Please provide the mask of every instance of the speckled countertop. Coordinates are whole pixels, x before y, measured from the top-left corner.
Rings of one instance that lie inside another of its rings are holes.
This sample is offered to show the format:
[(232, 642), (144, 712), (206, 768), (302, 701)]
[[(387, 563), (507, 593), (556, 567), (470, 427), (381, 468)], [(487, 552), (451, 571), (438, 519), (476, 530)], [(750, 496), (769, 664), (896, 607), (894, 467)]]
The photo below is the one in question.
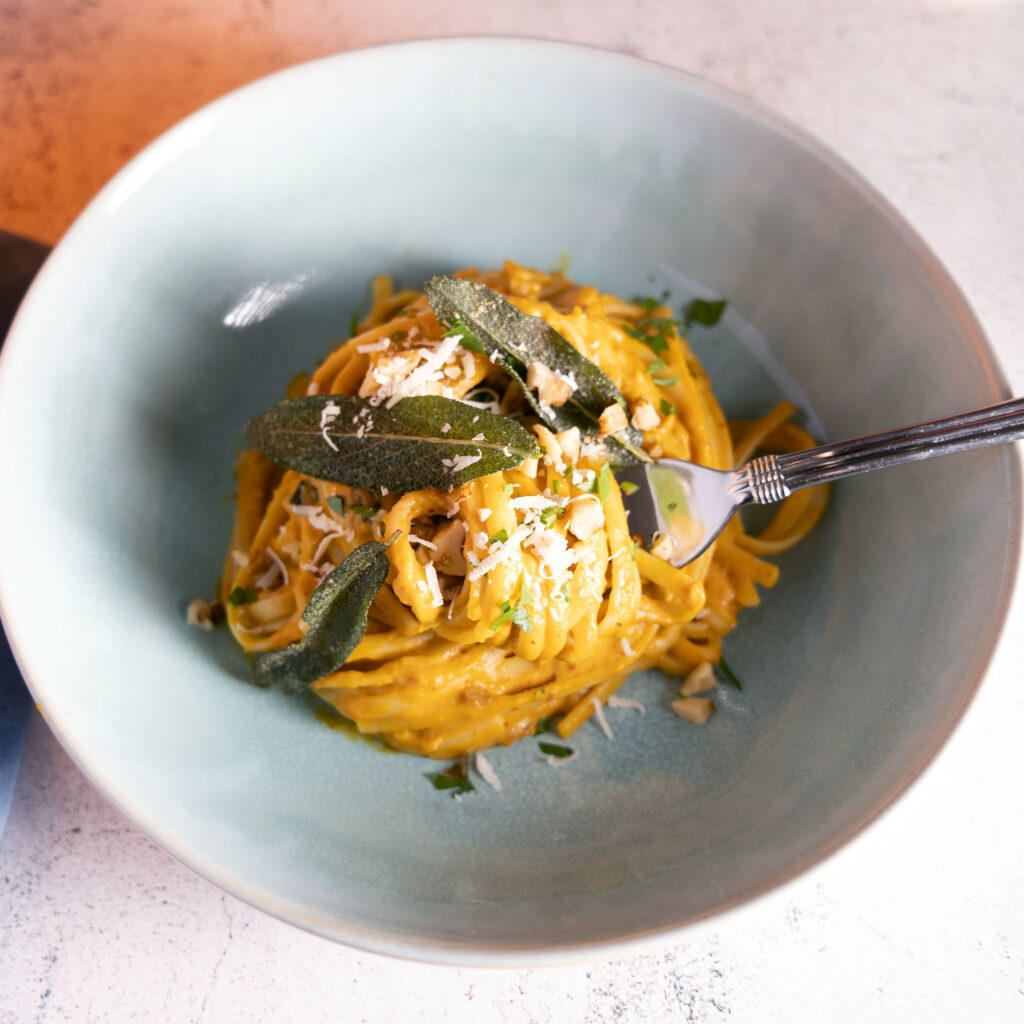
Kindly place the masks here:
[[(225, 895), (171, 859), (116, 814), (80, 775), (39, 718), (32, 722), (10, 820), (0, 845), (0, 1024), (39, 1022), (423, 1022), (753, 1021), (758, 1022), (1016, 1022), (1024, 1019), (1024, 822), (1022, 790), (1024, 599), (1018, 594), (988, 678), (962, 726), (924, 778), (874, 827), (826, 864), (718, 929), (661, 953), (585, 967), (508, 971), (427, 967), (359, 954), (285, 925)], [(516, 3), (322, 0), (153, 0), (5, 0), (0, 8), (0, 228), (55, 242), (85, 203), (130, 156), (187, 112), (254, 77), (308, 58), (387, 41), (447, 35), (512, 34), (586, 42), (675, 65), (747, 95), (819, 136), (887, 195), (944, 261), (980, 316), (1016, 394), (1024, 394), (1024, 188), (1024, 4), (1015, 0), (633, 0), (520, 0)]]

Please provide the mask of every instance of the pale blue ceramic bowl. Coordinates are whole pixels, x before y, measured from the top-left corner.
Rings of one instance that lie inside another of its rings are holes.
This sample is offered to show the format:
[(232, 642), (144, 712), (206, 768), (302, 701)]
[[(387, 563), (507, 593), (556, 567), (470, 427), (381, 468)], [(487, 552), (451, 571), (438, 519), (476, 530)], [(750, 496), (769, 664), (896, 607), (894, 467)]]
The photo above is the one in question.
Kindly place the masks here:
[(573, 276), (625, 296), (671, 289), (676, 303), (695, 293), (728, 296), (731, 311), (719, 327), (692, 334), (730, 416), (760, 412), (789, 390), (835, 439), (990, 403), (1007, 395), (1003, 378), (971, 313), (946, 274), (902, 220), (844, 164), (800, 132), (742, 99), (676, 71), (605, 52), (550, 43), (491, 39), (412, 43), (347, 54), (277, 74), (218, 101), (160, 138), (110, 182), (57, 248), (23, 307), (0, 363), (0, 592), (4, 622), (36, 699), (68, 752), (111, 801), (163, 847), (218, 885), (276, 916), (357, 947), (435, 961), (511, 965), (607, 956), (677, 939), (692, 924), (766, 893), (831, 853), (893, 802), (947, 739), (980, 681), (1005, 613), (1020, 525), (1020, 472), (1012, 450), (987, 450), (842, 483), (826, 520), (806, 544), (782, 559), (782, 581), (727, 644), (728, 659), (746, 686), (718, 694), (719, 711), (706, 728), (689, 727), (666, 710), (673, 689), (660, 677), (635, 678), (626, 688), (648, 711), (608, 711), (614, 742), (589, 725), (573, 742), (583, 756), (558, 770), (544, 764), (533, 739), (490, 756), (504, 787), (455, 801), (431, 788), (422, 759), (381, 753), (320, 723), (307, 703), (250, 687), (244, 661), (226, 634), (186, 628), (185, 603), (213, 592), (232, 518), (232, 462), (243, 422), (276, 400), (293, 371), (313, 366), (367, 303), (369, 278), (383, 270), (414, 286), (436, 272), (503, 260), (554, 267), (567, 253)]

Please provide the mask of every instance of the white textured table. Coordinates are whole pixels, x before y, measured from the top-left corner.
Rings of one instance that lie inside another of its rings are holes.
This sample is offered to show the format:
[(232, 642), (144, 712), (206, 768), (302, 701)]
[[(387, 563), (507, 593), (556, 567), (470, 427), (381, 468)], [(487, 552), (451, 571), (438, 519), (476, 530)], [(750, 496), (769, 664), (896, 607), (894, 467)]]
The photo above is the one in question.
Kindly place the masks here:
[[(929, 772), (886, 817), (839, 855), (786, 889), (704, 934), (659, 954), (584, 967), (498, 972), (433, 968), (364, 955), (298, 931), (228, 897), (171, 859), (118, 816), (78, 773), (39, 718), (32, 722), (11, 817), (0, 846), (0, 1024), (64, 1021), (103, 1022), (440, 1022), (779, 1021), (966, 1022), (1024, 1021), (1024, 822), (1022, 790), (1024, 719), (1024, 601), (1019, 596), (986, 682), (962, 726)], [(358, 46), (394, 39), (457, 34), (533, 35), (592, 43), (683, 67), (751, 97), (816, 134), (856, 167), (898, 207), (950, 269), (980, 316), (1016, 393), (1024, 395), (1024, 189), (1024, 3), (995, 0), (836, 0), (828, 5), (786, 0), (603, 3), (568, 0), (522, 0), (506, 8), (473, 2), (320, 3), (296, 0), (295, 7), (323, 16), (289, 31)], [(276, 17), (269, 3), (244, 5), (255, 19)]]

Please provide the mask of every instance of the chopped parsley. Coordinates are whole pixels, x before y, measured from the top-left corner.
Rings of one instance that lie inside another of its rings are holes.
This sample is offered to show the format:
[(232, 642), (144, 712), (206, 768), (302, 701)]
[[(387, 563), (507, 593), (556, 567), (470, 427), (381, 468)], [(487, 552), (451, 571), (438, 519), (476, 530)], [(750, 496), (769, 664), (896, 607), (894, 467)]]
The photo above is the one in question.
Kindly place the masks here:
[(443, 772), (435, 773), (428, 776), (435, 789), (451, 791), (453, 796), (475, 791), (475, 787), (463, 769), (459, 765), (455, 765)]
[(602, 504), (606, 501), (610, 493), (611, 483), (611, 471), (609, 462), (603, 462), (589, 489), (589, 492), (598, 496)]
[(623, 481), (619, 486), (622, 493), (629, 495), (635, 493), (638, 489), (638, 485), (630, 481)]
[(525, 606), (532, 604), (532, 596), (527, 583), (527, 578), (524, 571), (521, 578), (520, 597), (514, 606), (507, 601), (500, 604), (501, 614), (489, 625), (492, 631), (499, 629), (505, 622), (510, 621), (525, 633), (530, 633), (532, 629), (532, 621)]
[(625, 325), (624, 329), (630, 336), (645, 343), (656, 353), (667, 351), (672, 338), (679, 325), (679, 321), (669, 317), (654, 316), (655, 309), (665, 305), (670, 293), (664, 292), (660, 300), (652, 297), (643, 297), (633, 300), (643, 307), (647, 315), (635, 325)]
[(726, 682), (734, 687), (741, 692), (743, 688), (741, 682), (723, 658), (721, 658), (717, 666), (721, 673), (724, 677)]
[(504, 495), (508, 496), (512, 495), (515, 485), (510, 483), (504, 485), (503, 490)]
[(666, 369), (667, 364), (663, 359), (658, 359), (651, 362), (648, 366), (648, 371), (652, 376)]
[(677, 383), (680, 375), (679, 374), (669, 377), (654, 377), (653, 379), (655, 384), (664, 387), (670, 387)]
[(394, 332), (391, 336), (392, 340), (402, 340), (408, 337), (408, 332), (401, 330), (400, 331)]
[(348, 511), (360, 515), (365, 519), (371, 518), (379, 511), (379, 506), (373, 505), (353, 505), (348, 506)]
[(445, 332), (444, 337), (450, 337), (459, 336), (459, 345), (464, 348), (477, 352), (481, 354), (486, 354), (486, 351), (477, 337), (461, 319), (456, 318), (451, 321), (453, 324), (452, 328)]
[(229, 602), (234, 606), (255, 602), (258, 598), (256, 591), (250, 587), (244, 587), (236, 586), (231, 592), (229, 596)]
[(505, 544), (508, 540), (508, 533), (506, 529), (503, 528), (495, 534), (488, 538), (488, 545), (499, 543)]
[(702, 299), (695, 299), (685, 308), (685, 325), (688, 327), (695, 323), (707, 327), (713, 327), (718, 323), (727, 305), (727, 300), (710, 301)]
[(329, 509), (339, 515), (345, 515), (345, 503), (343, 498), (339, 496), (333, 495), (326, 498), (326, 503)]
[[(555, 506), (551, 506), (541, 511), (539, 517), (541, 524), (546, 528), (550, 528), (555, 518), (561, 517), (566, 514), (566, 509)], [(557, 480), (554, 482), (557, 484)]]
[(538, 735), (550, 732), (554, 727), (555, 721), (554, 716), (547, 716), (539, 719), (538, 720), (535, 727), (535, 734)]
[(559, 758), (565, 758), (570, 756), (574, 753), (572, 748), (561, 744), (557, 744), (541, 741), (539, 747), (542, 753)]
[(675, 412), (675, 405), (663, 398), (660, 401), (660, 410), (663, 416), (672, 416)]

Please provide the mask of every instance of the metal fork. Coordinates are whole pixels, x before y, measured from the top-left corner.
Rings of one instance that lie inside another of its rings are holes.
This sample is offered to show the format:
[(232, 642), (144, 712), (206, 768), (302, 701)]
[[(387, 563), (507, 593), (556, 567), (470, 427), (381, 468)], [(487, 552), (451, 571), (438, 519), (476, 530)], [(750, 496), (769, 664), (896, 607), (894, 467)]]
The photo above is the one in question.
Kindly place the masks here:
[(749, 504), (768, 504), (780, 501), (796, 490), (895, 465), (978, 448), (1012, 442), (1024, 438), (1024, 399), (1014, 399), (988, 407), (881, 433), (825, 445), (798, 452), (758, 457), (732, 471), (721, 471), (678, 460), (662, 460), (616, 470), (616, 480), (636, 484), (636, 490), (623, 494), (631, 533), (642, 533), (647, 543), (659, 542), (665, 557), (674, 566), (683, 566), (706, 550), (739, 507)]

